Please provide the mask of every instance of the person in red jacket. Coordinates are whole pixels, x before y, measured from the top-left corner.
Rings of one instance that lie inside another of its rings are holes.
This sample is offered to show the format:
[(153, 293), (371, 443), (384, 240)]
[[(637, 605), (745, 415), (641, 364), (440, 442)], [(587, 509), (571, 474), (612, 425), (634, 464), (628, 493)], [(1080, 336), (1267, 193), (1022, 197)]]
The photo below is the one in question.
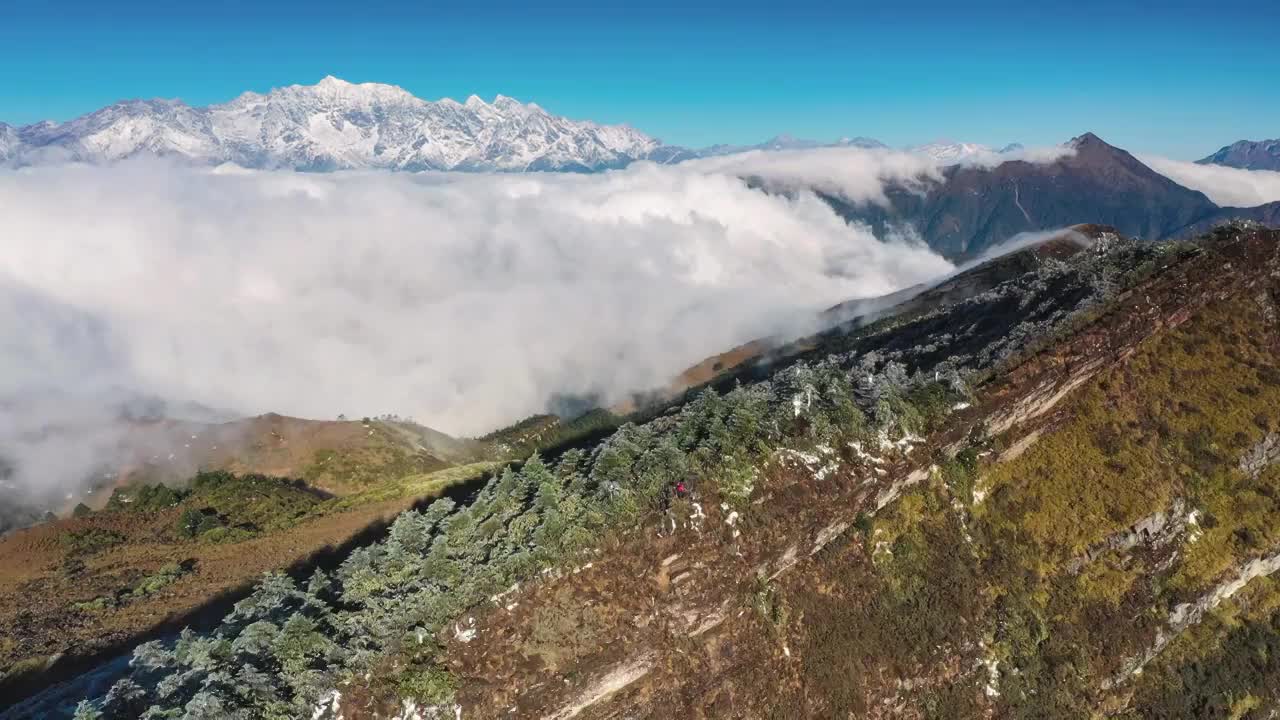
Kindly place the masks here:
[(683, 498), (687, 495), (688, 491), (686, 484), (682, 481), (677, 481), (675, 488), (676, 497)]

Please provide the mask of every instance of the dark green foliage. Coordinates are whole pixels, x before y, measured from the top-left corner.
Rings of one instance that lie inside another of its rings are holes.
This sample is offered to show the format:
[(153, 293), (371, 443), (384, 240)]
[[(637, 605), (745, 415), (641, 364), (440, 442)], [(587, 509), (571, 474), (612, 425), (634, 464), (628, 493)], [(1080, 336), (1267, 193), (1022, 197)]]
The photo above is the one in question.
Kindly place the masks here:
[(132, 510), (130, 511), (148, 512), (166, 509), (175, 506), (187, 495), (187, 491), (169, 488), (162, 483), (153, 485), (143, 484), (135, 484), (115, 489), (108, 501), (106, 509), (113, 511)]
[(81, 531), (66, 532), (59, 536), (59, 543), (71, 553), (83, 555), (95, 553), (120, 543), (124, 541), (124, 535), (111, 530), (95, 527), (91, 527)]
[(762, 578), (758, 578), (755, 590), (752, 597), (752, 605), (761, 618), (776, 632), (785, 634), (790, 615), (790, 608), (785, 597), (779, 589)]
[(178, 521), (177, 528), (179, 534), (188, 538), (196, 538), (211, 530), (224, 527), (224, 521), (213, 511), (208, 509), (194, 508), (189, 508), (183, 512)]
[(494, 447), (494, 455), (499, 458), (523, 458), (533, 453), (546, 451), (554, 454), (613, 431), (623, 423), (622, 418), (603, 408), (597, 408), (567, 420), (555, 415), (542, 414), (531, 416), (512, 425), (489, 433), (477, 439)]
[(865, 540), (869, 538), (874, 528), (874, 522), (871, 516), (864, 512), (859, 512), (856, 516), (853, 526)]
[(944, 461), (940, 465), (943, 478), (952, 495), (966, 505), (972, 505), (974, 498), (974, 487), (977, 465), (977, 451), (971, 447), (963, 450), (954, 457)]
[[(794, 614), (803, 618), (803, 658), (811, 691), (831, 704), (822, 717), (863, 717), (873, 710), (866, 705), (868, 686), (875, 687), (877, 676), (891, 673), (901, 677), (917, 677), (923, 669), (963, 651), (984, 608), (977, 562), (964, 539), (962, 525), (950, 508), (945, 488), (936, 483), (906, 496), (874, 519), (863, 514), (855, 523), (871, 541), (869, 551), (841, 552), (826, 561), (833, 592), (796, 592)], [(965, 696), (973, 687), (959, 685), (950, 692)], [(940, 717), (952, 717), (947, 708), (936, 707)]]
[(313, 512), (325, 499), (299, 481), (256, 474), (240, 475), (222, 470), (198, 472), (187, 488), (177, 489), (163, 485), (134, 484), (115, 489), (106, 506), (106, 511), (151, 513), (178, 507), (184, 508), (174, 526), (178, 537), (218, 543), (240, 541), (264, 532), (286, 527)]
[(398, 694), (403, 698), (427, 705), (442, 703), (452, 698), (455, 688), (454, 678), (446, 670), (437, 666), (426, 667), (414, 666), (404, 672), (397, 685)]
[(174, 582), (187, 573), (189, 569), (178, 563), (168, 563), (160, 568), (157, 572), (145, 577), (136, 584), (130, 593), (132, 597), (137, 598), (155, 593)]
[(72, 517), (77, 518), (86, 517), (92, 513), (92, 509), (82, 502), (73, 507)]
[[(300, 481), (257, 474), (238, 475), (225, 471), (200, 472), (193, 478), (189, 493), (181, 503), (185, 508), (183, 518), (197, 522), (194, 535), (184, 534), (214, 542), (232, 542), (288, 526), (307, 516), (321, 505), (325, 499)], [(201, 512), (206, 518), (198, 521), (192, 509)], [(180, 528), (186, 527), (185, 521), (178, 524)]]
[(916, 431), (922, 434), (932, 429), (941, 419), (945, 417), (956, 400), (955, 393), (942, 383), (934, 381), (922, 384), (910, 390), (905, 397), (906, 401), (914, 410), (919, 426)]
[(193, 564), (189, 561), (185, 563), (167, 563), (155, 572), (140, 579), (131, 586), (119, 589), (112, 595), (98, 597), (90, 601), (78, 603), (73, 607), (83, 612), (97, 612), (116, 608), (141, 598), (157, 593), (192, 571)]
[(1135, 699), (1134, 705), (1142, 717), (1236, 718), (1242, 716), (1242, 711), (1256, 707), (1259, 703), (1250, 703), (1248, 699), (1276, 698), (1280, 691), (1280, 612), (1274, 612), (1267, 618), (1246, 621), (1237, 627), (1227, 630), (1220, 645), (1202, 657), (1186, 661), (1160, 675), (1155, 681), (1147, 684)]

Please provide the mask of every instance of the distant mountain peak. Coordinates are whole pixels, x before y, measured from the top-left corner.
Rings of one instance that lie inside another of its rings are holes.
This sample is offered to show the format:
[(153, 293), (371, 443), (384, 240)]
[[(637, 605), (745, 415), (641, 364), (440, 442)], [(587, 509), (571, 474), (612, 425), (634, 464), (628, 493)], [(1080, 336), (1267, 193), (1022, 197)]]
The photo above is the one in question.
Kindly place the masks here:
[(859, 147), (866, 149), (886, 149), (888, 146), (882, 142), (873, 138), (862, 136), (856, 136), (851, 138), (843, 137), (837, 143), (843, 146)]
[(1255, 141), (1241, 140), (1224, 147), (1211, 155), (1196, 161), (1200, 164), (1213, 164), (1250, 170), (1280, 171), (1280, 138), (1276, 139)]
[(1076, 149), (1091, 147), (1112, 147), (1092, 132), (1086, 132), (1071, 139), (1068, 143), (1068, 147)]
[(946, 139), (940, 139), (933, 142), (907, 148), (909, 152), (930, 156), (941, 163), (950, 164), (992, 157), (998, 154), (1022, 149), (1021, 145), (1015, 143), (1006, 146), (998, 151), (988, 146), (975, 143), (956, 142)]
[(317, 87), (325, 88), (332, 87), (346, 87), (353, 84), (338, 78), (332, 75), (326, 75), (317, 83)]
[(1067, 145), (1075, 151), (1048, 162), (1003, 162), (991, 149), (978, 150), (996, 161), (969, 163), (951, 160), (966, 147), (962, 144), (920, 146), (915, 152), (929, 153), (946, 166), (942, 181), (928, 185), (923, 192), (909, 184), (893, 183), (886, 190), (887, 204), (828, 201), (846, 220), (867, 223), (878, 236), (897, 227), (912, 225), (931, 248), (952, 259), (970, 258), (1021, 233), (1055, 229), (1087, 222), (1113, 226), (1125, 235), (1150, 240), (1184, 235), (1211, 223), (1234, 217), (1268, 221), (1276, 211), (1266, 209), (1221, 209), (1202, 193), (1182, 186), (1090, 132), (1068, 141)]

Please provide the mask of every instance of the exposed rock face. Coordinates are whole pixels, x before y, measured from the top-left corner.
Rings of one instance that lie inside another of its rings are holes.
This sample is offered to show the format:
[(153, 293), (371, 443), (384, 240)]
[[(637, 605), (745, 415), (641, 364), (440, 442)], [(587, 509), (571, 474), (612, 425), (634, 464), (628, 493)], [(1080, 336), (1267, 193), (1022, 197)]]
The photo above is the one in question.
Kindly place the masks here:
[(1181, 634), (1202, 620), (1204, 616), (1243, 589), (1251, 580), (1272, 575), (1280, 570), (1280, 552), (1252, 560), (1233, 570), (1227, 579), (1193, 602), (1179, 604), (1169, 613), (1165, 626), (1158, 631), (1153, 644), (1142, 653), (1126, 661), (1122, 671), (1114, 677), (1104, 682), (1103, 687), (1109, 689), (1125, 683), (1137, 675), (1175, 639)]
[(1251, 477), (1257, 479), (1265, 469), (1280, 462), (1280, 434), (1274, 433), (1269, 433), (1255, 446), (1241, 458), (1240, 469)]
[(1068, 572), (1077, 573), (1098, 556), (1107, 552), (1115, 552), (1124, 553), (1140, 545), (1159, 547), (1175, 540), (1187, 528), (1189, 517), (1184, 500), (1178, 497), (1168, 509), (1156, 512), (1143, 518), (1122, 532), (1109, 536), (1105, 541), (1089, 548), (1083, 556), (1074, 559), (1067, 564)]

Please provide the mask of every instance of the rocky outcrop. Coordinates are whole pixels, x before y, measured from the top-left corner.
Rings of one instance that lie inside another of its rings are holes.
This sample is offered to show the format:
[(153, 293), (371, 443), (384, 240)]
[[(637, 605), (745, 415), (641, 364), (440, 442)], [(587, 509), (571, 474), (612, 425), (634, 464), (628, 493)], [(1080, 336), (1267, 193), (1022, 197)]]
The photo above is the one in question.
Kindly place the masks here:
[(1217, 607), (1245, 587), (1251, 580), (1273, 574), (1280, 569), (1280, 551), (1270, 555), (1253, 560), (1236, 569), (1230, 577), (1193, 602), (1176, 605), (1169, 614), (1164, 627), (1157, 633), (1155, 641), (1145, 652), (1125, 662), (1122, 672), (1104, 682), (1103, 689), (1110, 689), (1120, 685), (1142, 672), (1143, 668), (1158, 656), (1172, 641), (1189, 628), (1200, 622), (1206, 613)]
[(1088, 564), (1105, 552), (1114, 552), (1125, 553), (1141, 545), (1154, 548), (1162, 547), (1178, 537), (1196, 519), (1196, 515), (1187, 513), (1185, 500), (1177, 497), (1169, 508), (1144, 517), (1123, 531), (1112, 535), (1087, 549), (1084, 554), (1069, 561), (1065, 569), (1070, 573), (1077, 573)]
[(1267, 468), (1280, 462), (1280, 433), (1269, 433), (1240, 459), (1240, 470), (1256, 480)]

